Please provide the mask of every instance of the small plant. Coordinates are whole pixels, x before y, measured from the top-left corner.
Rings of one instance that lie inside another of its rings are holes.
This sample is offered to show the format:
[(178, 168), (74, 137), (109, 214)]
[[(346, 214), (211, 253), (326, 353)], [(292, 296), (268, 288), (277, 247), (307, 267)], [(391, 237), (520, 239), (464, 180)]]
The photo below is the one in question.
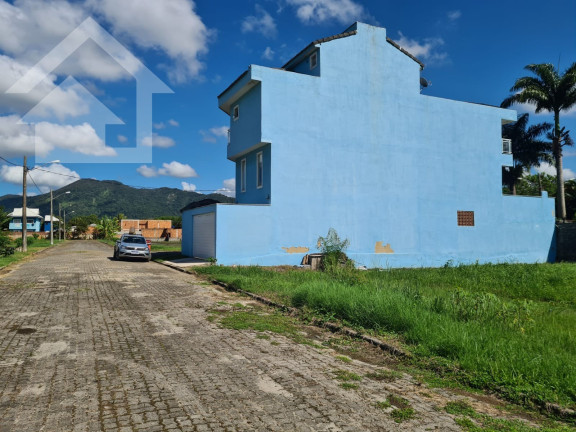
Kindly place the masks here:
[(408, 400), (402, 397), (392, 394), (390, 394), (387, 399), (388, 402), (392, 405), (398, 408), (406, 408), (410, 407), (410, 404)]
[(357, 389), (359, 388), (358, 384), (348, 382), (344, 382), (340, 384), (340, 388), (341, 387), (347, 390), (353, 389)]
[(332, 372), (335, 376), (335, 379), (341, 381), (361, 381), (362, 377), (352, 372), (347, 371), (343, 370), (337, 370)]
[(336, 359), (341, 361), (345, 363), (351, 363), (352, 361), (349, 357), (345, 356), (344, 356), (338, 355), (340, 356), (336, 356)]
[(36, 233), (35, 233), (31, 236), (35, 239), (33, 240), (37, 240), (39, 237), (40, 236)]
[(415, 416), (415, 412), (413, 408), (404, 408), (402, 409), (394, 409), (390, 414), (396, 423), (400, 423), (411, 419)]
[(322, 266), (322, 270), (330, 272), (335, 271), (338, 267), (343, 266), (353, 267), (353, 263), (346, 256), (345, 251), (349, 244), (349, 240), (346, 239), (342, 240), (334, 229), (330, 228), (326, 237), (321, 236), (318, 238), (317, 245), (323, 255)]
[(461, 401), (448, 402), (444, 408), (447, 413), (455, 415), (473, 416), (476, 414), (475, 411), (470, 404), (465, 401)]
[(216, 265), (217, 261), (217, 258), (214, 257), (210, 257), (205, 260), (211, 264), (209, 265)]
[(401, 377), (403, 375), (400, 373), (395, 371), (385, 370), (377, 370), (377, 371), (366, 374), (365, 376), (373, 380), (379, 381), (383, 381), (388, 382), (393, 381)]
[(21, 248), (23, 244), (23, 242), (22, 238), (18, 238), (14, 240), (14, 243), (17, 248)]
[(385, 409), (387, 409), (391, 407), (391, 404), (387, 401), (380, 401), (375, 403), (376, 407), (377, 407), (384, 410)]

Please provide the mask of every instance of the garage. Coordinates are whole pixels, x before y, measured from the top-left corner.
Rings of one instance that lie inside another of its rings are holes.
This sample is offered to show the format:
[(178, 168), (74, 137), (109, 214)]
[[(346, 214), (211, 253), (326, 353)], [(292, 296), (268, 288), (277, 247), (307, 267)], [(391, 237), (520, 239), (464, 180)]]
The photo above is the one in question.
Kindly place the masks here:
[(202, 214), (193, 216), (193, 256), (200, 258), (212, 258), (216, 257), (216, 239), (215, 212)]

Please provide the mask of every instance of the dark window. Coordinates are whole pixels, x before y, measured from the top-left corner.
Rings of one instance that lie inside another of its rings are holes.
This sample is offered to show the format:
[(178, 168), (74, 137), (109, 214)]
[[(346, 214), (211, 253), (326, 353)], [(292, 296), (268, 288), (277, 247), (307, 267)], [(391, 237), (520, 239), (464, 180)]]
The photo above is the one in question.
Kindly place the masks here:
[(458, 211), (457, 214), (457, 218), (458, 226), (475, 226), (474, 217), (474, 211)]

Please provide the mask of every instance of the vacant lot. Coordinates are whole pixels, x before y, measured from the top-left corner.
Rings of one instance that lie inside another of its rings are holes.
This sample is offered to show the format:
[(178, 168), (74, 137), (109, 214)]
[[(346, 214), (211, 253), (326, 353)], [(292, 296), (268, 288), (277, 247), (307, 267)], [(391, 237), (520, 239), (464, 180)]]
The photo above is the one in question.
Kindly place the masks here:
[(576, 264), (503, 264), (463, 266), (434, 269), (393, 269), (381, 271), (342, 270), (326, 273), (287, 268), (269, 269), (254, 267), (230, 268), (215, 266), (195, 270), (243, 289), (273, 298), (289, 305), (302, 308), (313, 314), (342, 321), (348, 325), (374, 332), (385, 338), (395, 338), (414, 354), (419, 361), (470, 386), (495, 391), (513, 401), (529, 405), (545, 401), (556, 403), (572, 408), (576, 407)]

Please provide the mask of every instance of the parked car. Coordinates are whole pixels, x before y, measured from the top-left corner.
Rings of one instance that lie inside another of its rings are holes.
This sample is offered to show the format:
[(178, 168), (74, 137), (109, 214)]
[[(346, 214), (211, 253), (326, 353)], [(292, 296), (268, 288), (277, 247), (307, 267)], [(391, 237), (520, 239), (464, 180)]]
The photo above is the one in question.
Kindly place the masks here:
[(142, 258), (151, 261), (151, 252), (146, 240), (142, 235), (126, 235), (126, 234), (116, 241), (114, 248), (114, 259), (129, 258)]

